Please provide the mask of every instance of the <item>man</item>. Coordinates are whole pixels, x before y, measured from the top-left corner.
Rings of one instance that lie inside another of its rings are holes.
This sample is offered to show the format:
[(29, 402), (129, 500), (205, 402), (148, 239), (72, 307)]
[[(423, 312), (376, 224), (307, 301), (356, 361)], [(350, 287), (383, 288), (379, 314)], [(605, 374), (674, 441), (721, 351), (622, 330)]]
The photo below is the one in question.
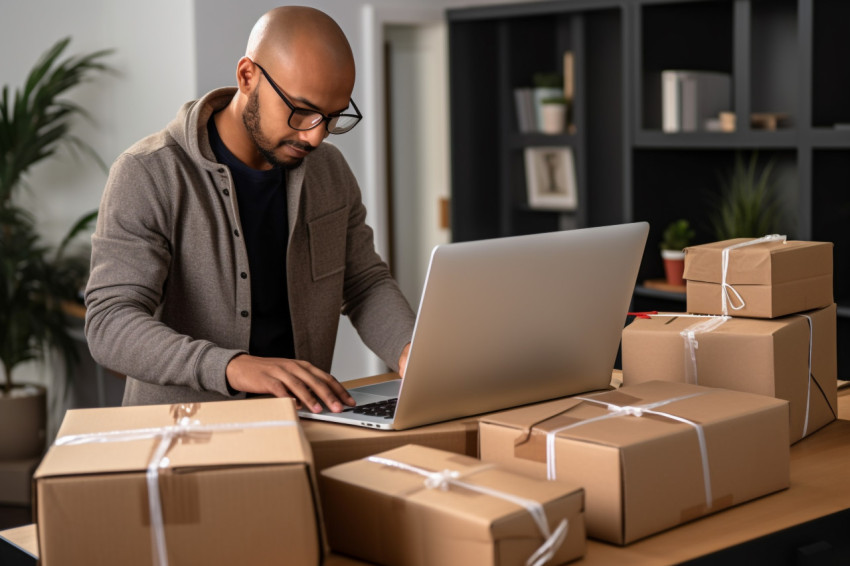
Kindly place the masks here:
[(117, 159), (110, 172), (92, 242), (92, 269), (86, 293), (86, 334), (93, 357), (100, 364), (127, 375), (124, 405), (221, 400), (256, 394), (290, 396), (312, 411), (321, 411), (320, 401), (335, 412), (355, 402), (329, 373), (340, 313), (349, 316), (364, 342), (392, 368), (404, 371), (415, 316), (376, 252), (357, 183), (340, 152), (324, 140), (330, 133), (344, 134), (361, 119), (351, 95), (356, 74), (350, 46), (339, 26), (323, 12), (305, 7), (279, 7), (261, 17), (250, 34), (246, 54), (236, 65), (237, 88), (218, 89), (183, 107), (166, 129), (135, 144)]

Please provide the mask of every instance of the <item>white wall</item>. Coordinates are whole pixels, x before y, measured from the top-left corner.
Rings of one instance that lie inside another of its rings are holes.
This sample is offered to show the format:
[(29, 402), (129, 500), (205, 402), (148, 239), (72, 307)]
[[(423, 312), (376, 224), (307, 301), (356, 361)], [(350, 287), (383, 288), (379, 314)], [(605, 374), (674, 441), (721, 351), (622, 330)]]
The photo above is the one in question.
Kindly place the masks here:
[[(193, 5), (191, 0), (149, 0), (143, 3), (108, 0), (31, 0), (20, 2), (3, 0), (0, 34), (0, 83), (18, 88), (39, 56), (62, 37), (71, 36), (72, 40), (65, 54), (74, 55), (109, 48), (116, 50), (107, 60), (118, 72), (113, 75), (103, 75), (71, 92), (70, 98), (89, 111), (94, 117), (95, 125), (80, 121), (74, 132), (91, 144), (107, 164), (134, 141), (164, 126), (176, 113), (178, 107), (195, 93), (195, 46), (192, 22)], [(78, 161), (63, 151), (57, 159), (36, 168), (28, 181), (33, 188), (29, 201), (42, 230), (50, 241), (57, 242), (80, 215), (98, 206), (106, 178), (105, 173), (85, 157)]]
[(396, 279), (409, 302), (416, 308), (421, 296), (431, 251), (435, 245), (449, 241), (449, 230), (440, 227), (440, 199), (449, 197), (449, 173), (447, 79), (445, 66), (446, 52), (446, 27), (444, 23), (422, 25), (388, 25), (384, 30), (389, 49), (390, 112), (390, 143), (392, 148), (393, 240), (392, 268)]

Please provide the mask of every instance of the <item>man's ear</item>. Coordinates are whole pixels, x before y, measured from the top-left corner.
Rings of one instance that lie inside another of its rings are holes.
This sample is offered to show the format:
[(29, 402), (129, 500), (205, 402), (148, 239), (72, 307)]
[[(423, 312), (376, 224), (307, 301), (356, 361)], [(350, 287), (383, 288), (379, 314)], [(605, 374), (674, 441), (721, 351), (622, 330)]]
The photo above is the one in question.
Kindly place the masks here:
[(238, 89), (245, 95), (251, 94), (259, 80), (260, 72), (258, 68), (250, 58), (246, 57), (242, 57), (237, 64), (236, 76)]

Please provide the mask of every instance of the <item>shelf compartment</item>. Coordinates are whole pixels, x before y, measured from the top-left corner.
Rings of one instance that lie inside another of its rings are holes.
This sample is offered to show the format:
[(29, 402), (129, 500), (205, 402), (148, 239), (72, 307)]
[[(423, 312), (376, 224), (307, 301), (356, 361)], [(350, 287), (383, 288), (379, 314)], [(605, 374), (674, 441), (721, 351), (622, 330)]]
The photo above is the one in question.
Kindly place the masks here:
[[(639, 127), (648, 130), (661, 130), (662, 118), (661, 71), (672, 69), (715, 71), (733, 75), (733, 1), (718, 1), (714, 2), (687, 2), (679, 4), (665, 3), (644, 5), (640, 7), (641, 59), (639, 63), (642, 103), (642, 116)], [(664, 41), (656, 40), (663, 37)]]
[(814, 150), (812, 157), (812, 196), (813, 218), (819, 219), (812, 225), (812, 238), (817, 241), (829, 241), (835, 244), (833, 255), (834, 278), (834, 297), (847, 299), (846, 303), (850, 303), (850, 229), (850, 154), (850, 150)]
[(781, 113), (790, 116), (779, 126), (780, 131), (796, 126), (795, 114), (799, 106), (800, 55), (797, 29), (798, 25), (797, 0), (764, 0), (751, 2), (750, 38), (750, 111), (754, 113)]
[[(733, 168), (736, 152), (732, 149), (703, 150), (680, 149), (643, 149), (634, 151), (633, 168), (633, 191), (632, 218), (650, 222), (650, 231), (638, 281), (663, 276), (663, 267), (658, 246), (663, 232), (670, 222), (683, 218), (688, 220), (696, 233), (694, 244), (716, 241), (711, 221), (712, 212), (717, 205), (717, 198), (720, 192), (720, 178)], [(793, 237), (799, 193), (799, 176), (796, 152), (787, 150), (761, 150), (759, 154), (759, 164), (762, 168), (770, 159), (774, 162), (772, 177), (784, 217), (778, 230)], [(750, 152), (743, 152), (744, 165), (749, 163)]]
[(850, 20), (850, 3), (845, 0), (815, 0), (813, 4), (812, 83), (812, 126), (830, 128), (837, 123), (850, 124), (850, 67), (844, 63), (850, 58), (850, 36), (847, 24)]

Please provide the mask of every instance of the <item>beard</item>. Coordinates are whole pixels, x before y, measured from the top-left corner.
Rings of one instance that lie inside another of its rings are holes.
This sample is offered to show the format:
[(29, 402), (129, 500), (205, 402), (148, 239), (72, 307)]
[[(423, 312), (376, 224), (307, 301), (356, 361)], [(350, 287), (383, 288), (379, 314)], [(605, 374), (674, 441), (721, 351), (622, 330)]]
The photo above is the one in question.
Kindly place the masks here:
[(260, 122), (260, 109), (258, 97), (258, 89), (251, 93), (242, 115), (243, 123), (250, 138), (255, 147), (267, 162), (274, 167), (281, 167), (287, 169), (293, 169), (299, 167), (304, 159), (293, 159), (285, 161), (276, 155), (275, 151), (286, 145), (291, 145), (306, 151), (312, 151), (314, 147), (306, 143), (288, 140), (282, 140), (276, 144), (269, 141), (261, 131)]

